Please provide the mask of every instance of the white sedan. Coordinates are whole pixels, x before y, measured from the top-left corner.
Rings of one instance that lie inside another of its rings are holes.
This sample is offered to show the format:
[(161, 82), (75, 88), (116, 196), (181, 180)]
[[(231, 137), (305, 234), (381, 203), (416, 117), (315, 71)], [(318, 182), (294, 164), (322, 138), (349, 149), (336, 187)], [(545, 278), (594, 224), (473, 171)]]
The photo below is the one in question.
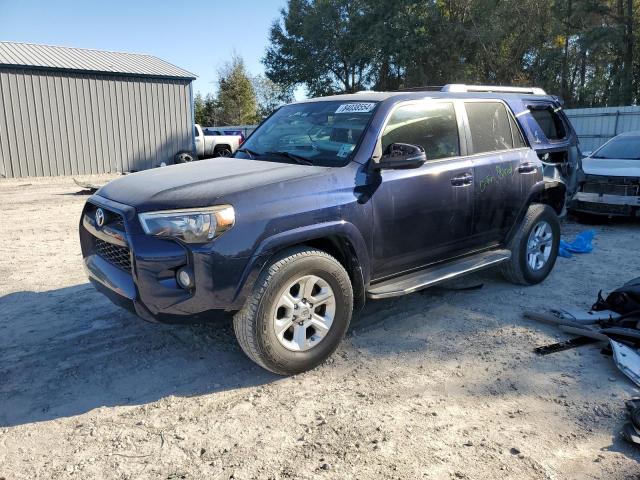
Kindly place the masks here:
[(584, 174), (584, 178), (579, 187), (569, 206), (570, 210), (577, 213), (585, 213), (608, 216), (633, 216), (640, 217), (640, 131), (624, 133), (613, 138), (582, 160), (582, 170)]

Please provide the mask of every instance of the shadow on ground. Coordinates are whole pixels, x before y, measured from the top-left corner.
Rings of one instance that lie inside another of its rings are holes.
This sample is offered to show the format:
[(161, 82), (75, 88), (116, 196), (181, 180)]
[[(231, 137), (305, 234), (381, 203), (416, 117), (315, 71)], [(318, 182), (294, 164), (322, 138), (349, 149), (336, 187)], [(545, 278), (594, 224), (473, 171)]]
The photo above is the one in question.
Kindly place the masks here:
[[(280, 378), (267, 372), (250, 361), (239, 348), (230, 321), (217, 321), (207, 324), (180, 326), (147, 323), (126, 311), (115, 306), (88, 283), (70, 287), (42, 292), (23, 291), (0, 296), (0, 427), (43, 421), (82, 414), (100, 407), (139, 405), (152, 402), (168, 396), (192, 396), (270, 383)], [(397, 301), (404, 302), (408, 314), (425, 307), (428, 300), (416, 294), (403, 300), (371, 302), (352, 324), (352, 332), (375, 331), (384, 332), (387, 328), (385, 321), (397, 323)], [(409, 337), (400, 344), (392, 344), (377, 351), (383, 355), (391, 354), (396, 347), (406, 351), (414, 345)], [(438, 290), (432, 290), (437, 297), (447, 294)]]
[(237, 345), (230, 322), (219, 322), (207, 325), (175, 326), (149, 324), (111, 304), (88, 284), (45, 292), (19, 292), (0, 297), (0, 426), (11, 426), (81, 414), (102, 406), (137, 405), (154, 401), (170, 395), (189, 396), (262, 384), (278, 379), (248, 360)]

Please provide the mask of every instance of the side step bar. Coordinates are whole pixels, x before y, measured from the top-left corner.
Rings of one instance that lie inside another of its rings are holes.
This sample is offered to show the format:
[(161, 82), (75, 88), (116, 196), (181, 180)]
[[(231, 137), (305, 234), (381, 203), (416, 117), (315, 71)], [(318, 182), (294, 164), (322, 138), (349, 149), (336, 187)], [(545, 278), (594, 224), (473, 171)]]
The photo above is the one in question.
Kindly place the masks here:
[(370, 286), (367, 292), (368, 297), (374, 299), (380, 299), (400, 296), (433, 286), (439, 283), (470, 273), (490, 267), (510, 259), (512, 253), (508, 250), (492, 250), (450, 261), (375, 284)]

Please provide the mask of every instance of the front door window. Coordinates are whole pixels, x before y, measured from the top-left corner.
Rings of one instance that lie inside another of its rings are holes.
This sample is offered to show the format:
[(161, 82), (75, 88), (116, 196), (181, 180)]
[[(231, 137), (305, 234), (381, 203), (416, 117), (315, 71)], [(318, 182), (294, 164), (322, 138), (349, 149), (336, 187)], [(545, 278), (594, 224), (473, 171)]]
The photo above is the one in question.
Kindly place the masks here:
[(426, 151), (427, 161), (460, 156), (460, 148), (457, 122), (453, 103), (423, 103), (425, 102), (401, 106), (393, 112), (382, 135), (382, 149), (384, 153), (391, 143), (403, 143), (420, 146)]

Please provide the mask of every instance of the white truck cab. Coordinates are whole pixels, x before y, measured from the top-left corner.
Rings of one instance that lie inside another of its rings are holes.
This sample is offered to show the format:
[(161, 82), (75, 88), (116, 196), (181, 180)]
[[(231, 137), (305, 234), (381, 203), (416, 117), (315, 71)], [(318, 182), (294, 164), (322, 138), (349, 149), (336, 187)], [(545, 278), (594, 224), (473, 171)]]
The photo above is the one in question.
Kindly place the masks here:
[(226, 157), (232, 155), (239, 147), (242, 141), (241, 135), (224, 135), (219, 130), (211, 128), (207, 128), (203, 130), (199, 124), (195, 124), (194, 129), (194, 133), (197, 158), (222, 157)]

